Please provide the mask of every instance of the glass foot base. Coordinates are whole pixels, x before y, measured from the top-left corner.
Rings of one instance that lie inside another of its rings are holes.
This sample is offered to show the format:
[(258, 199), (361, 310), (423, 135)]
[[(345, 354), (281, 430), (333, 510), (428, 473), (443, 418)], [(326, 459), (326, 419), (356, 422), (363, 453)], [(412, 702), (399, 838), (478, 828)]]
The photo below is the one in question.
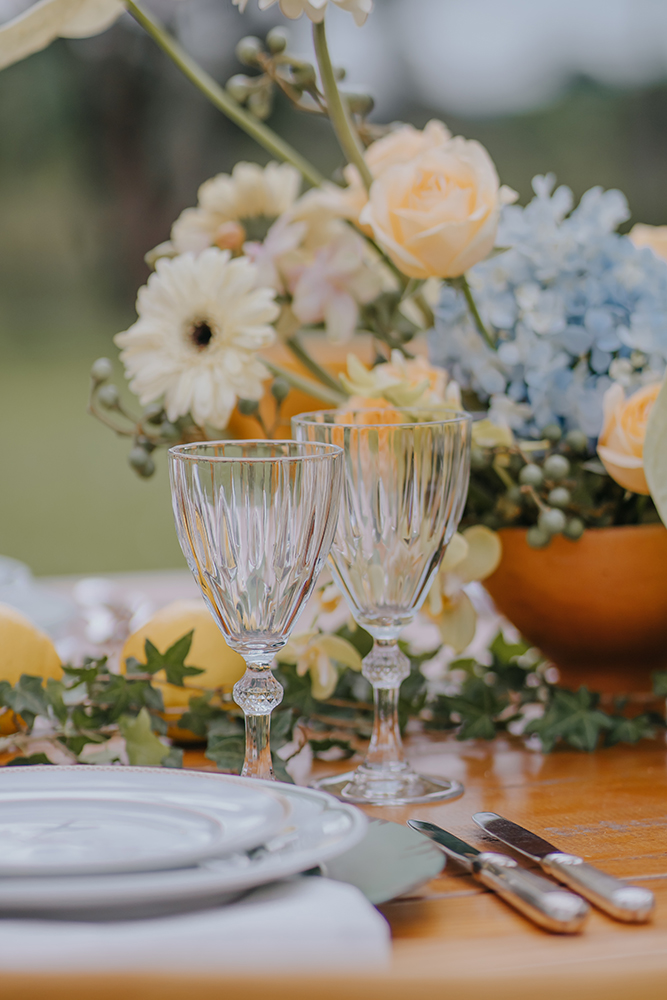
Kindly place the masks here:
[(362, 766), (356, 771), (330, 776), (313, 783), (313, 787), (329, 793), (345, 801), (370, 805), (406, 805), (444, 801), (460, 797), (464, 792), (464, 786), (457, 781), (430, 775), (419, 774), (411, 770), (385, 775), (369, 775)]

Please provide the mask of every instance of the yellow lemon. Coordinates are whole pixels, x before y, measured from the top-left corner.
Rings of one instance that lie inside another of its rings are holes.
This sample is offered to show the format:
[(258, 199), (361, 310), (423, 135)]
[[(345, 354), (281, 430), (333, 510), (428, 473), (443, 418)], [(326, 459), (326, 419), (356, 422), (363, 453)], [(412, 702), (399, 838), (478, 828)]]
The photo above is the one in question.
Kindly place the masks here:
[[(60, 658), (50, 638), (31, 623), (29, 619), (11, 607), (0, 603), (0, 681), (5, 680), (14, 686), (22, 674), (59, 679), (62, 675)], [(4, 712), (0, 717), (0, 734), (5, 735), (15, 731), (12, 712)]]
[(125, 673), (125, 662), (128, 657), (134, 657), (141, 662), (145, 662), (144, 644), (147, 637), (162, 654), (188, 631), (194, 630), (193, 640), (185, 664), (203, 669), (204, 673), (184, 679), (185, 688), (166, 683), (163, 670), (156, 673), (154, 683), (162, 692), (166, 709), (186, 709), (190, 698), (200, 692), (202, 688), (224, 688), (229, 691), (245, 670), (245, 663), (241, 656), (228, 646), (209, 612), (200, 600), (181, 600), (169, 604), (157, 613), (143, 626), (127, 639), (121, 654), (121, 670)]

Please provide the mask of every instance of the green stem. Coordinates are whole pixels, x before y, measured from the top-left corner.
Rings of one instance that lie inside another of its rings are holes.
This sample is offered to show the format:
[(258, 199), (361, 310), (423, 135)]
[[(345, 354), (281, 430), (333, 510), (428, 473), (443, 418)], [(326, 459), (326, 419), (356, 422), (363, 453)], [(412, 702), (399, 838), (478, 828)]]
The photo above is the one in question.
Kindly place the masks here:
[(337, 392), (342, 393), (343, 389), (339, 381), (314, 360), (298, 337), (299, 336), (295, 335), (286, 339), (285, 344), (293, 354), (323, 385), (327, 386)]
[(341, 96), (336, 80), (327, 44), (324, 20), (319, 23), (313, 23), (313, 39), (322, 85), (327, 103), (327, 111), (340, 145), (347, 160), (356, 167), (367, 190), (369, 190), (373, 179), (364, 158), (361, 143), (351, 121), (348, 109)]
[(268, 151), (280, 159), (293, 165), (311, 185), (318, 186), (323, 183), (324, 177), (296, 150), (271, 129), (248, 112), (221, 87), (209, 74), (204, 71), (168, 33), (157, 19), (133, 0), (125, 0), (129, 12), (192, 83), (221, 111)]
[(490, 334), (486, 328), (481, 317), (465, 274), (462, 274), (459, 278), (453, 279), (452, 283), (461, 289), (466, 299), (469, 311), (477, 329), (489, 347), (495, 351), (495, 344)]
[(345, 401), (346, 397), (342, 391), (334, 391), (306, 377), (291, 371), (262, 357), (263, 364), (273, 375), (284, 379), (294, 388), (316, 397), (332, 406), (336, 407)]

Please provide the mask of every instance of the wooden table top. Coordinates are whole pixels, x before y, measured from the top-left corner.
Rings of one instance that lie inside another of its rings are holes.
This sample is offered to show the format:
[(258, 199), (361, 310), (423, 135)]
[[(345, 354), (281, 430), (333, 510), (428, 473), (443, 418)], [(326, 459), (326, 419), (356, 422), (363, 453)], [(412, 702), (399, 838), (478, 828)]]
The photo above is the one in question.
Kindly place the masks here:
[[(525, 750), (519, 741), (466, 742), (420, 738), (409, 745), (413, 761), (424, 771), (454, 777), (466, 784), (463, 798), (443, 805), (368, 809), (368, 814), (402, 823), (411, 816), (432, 820), (480, 847), (484, 837), (469, 817), (478, 809), (502, 813), (613, 874), (651, 887), (657, 898), (657, 914), (651, 925), (623, 925), (594, 910), (582, 935), (557, 937), (538, 929), (452, 864), (425, 888), (423, 897), (395, 901), (380, 907), (392, 928), (394, 956), (390, 973), (371, 976), (182, 977), (177, 975), (57, 976), (3, 975), (5, 995), (20, 995), (23, 1000), (118, 1000), (167, 1000), (224, 996), (225, 1000), (316, 1000), (384, 998), (412, 1000), (419, 992), (453, 1000), (589, 1000), (663, 1000), (667, 993), (667, 751), (663, 740), (631, 747), (621, 746), (591, 754), (561, 751), (546, 755)], [(191, 753), (187, 764), (213, 768), (201, 754)]]

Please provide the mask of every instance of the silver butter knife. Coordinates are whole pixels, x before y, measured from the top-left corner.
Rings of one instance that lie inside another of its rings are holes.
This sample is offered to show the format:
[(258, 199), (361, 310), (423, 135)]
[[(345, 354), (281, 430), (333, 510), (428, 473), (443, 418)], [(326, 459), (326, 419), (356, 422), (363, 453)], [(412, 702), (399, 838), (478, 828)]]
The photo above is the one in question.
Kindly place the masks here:
[(480, 851), (434, 824), (410, 819), (407, 824), (413, 829), (428, 837), (450, 857), (457, 861), (481, 883), (498, 894), (504, 900), (542, 928), (559, 933), (574, 933), (580, 931), (589, 912), (589, 907), (581, 898), (560, 888), (553, 883), (519, 866), (515, 860), (504, 854)]
[(563, 852), (545, 840), (522, 827), (492, 812), (478, 812), (471, 818), (485, 831), (512, 848), (539, 863), (543, 870), (589, 900), (598, 907), (616, 919), (628, 922), (645, 922), (651, 918), (655, 903), (653, 893), (646, 888), (629, 885), (585, 863), (581, 857)]

